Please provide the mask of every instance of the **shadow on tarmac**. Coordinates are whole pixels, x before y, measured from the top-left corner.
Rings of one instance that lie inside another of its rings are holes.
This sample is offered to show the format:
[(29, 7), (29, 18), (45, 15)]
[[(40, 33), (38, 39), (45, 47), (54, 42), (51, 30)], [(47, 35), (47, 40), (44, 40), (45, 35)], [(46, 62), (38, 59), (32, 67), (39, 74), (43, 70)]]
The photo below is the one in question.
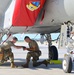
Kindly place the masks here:
[[(39, 68), (52, 70), (53, 68), (58, 69), (62, 69), (62, 64), (48, 64), (47, 68), (44, 64), (43, 64), (37, 67), (33, 67), (32, 65), (32, 61), (30, 61), (29, 68), (29, 69), (33, 70), (37, 70)], [(25, 69), (20, 66), (23, 64), (25, 64), (26, 60), (25, 59), (21, 59), (20, 58), (13, 60), (15, 61), (15, 65), (18, 66), (19, 69)], [(9, 61), (5, 63), (1, 65), (0, 66), (3, 67), (10, 67), (10, 61)], [(73, 66), (72, 73), (73, 75), (74, 73), (74, 68)], [(41, 59), (38, 61), (42, 61), (46, 59)], [(74, 67), (74, 62), (73, 65)], [(62, 60), (61, 58), (60, 60)]]

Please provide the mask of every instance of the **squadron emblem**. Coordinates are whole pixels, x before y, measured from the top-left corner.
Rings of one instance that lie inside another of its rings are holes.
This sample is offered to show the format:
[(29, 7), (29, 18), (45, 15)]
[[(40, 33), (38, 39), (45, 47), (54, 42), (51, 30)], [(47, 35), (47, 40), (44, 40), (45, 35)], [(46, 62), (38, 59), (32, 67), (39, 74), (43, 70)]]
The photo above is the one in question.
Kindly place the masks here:
[(25, 6), (30, 10), (33, 11), (37, 10), (40, 6), (40, 1), (35, 1), (31, 2), (28, 2), (30, 3)]

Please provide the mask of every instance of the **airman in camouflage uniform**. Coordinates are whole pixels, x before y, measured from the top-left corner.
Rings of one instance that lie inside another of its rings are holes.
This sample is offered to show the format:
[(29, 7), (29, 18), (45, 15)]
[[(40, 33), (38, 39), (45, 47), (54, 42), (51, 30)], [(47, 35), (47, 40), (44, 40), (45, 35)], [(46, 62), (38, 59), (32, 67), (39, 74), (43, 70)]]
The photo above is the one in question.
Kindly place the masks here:
[(2, 62), (3, 64), (5, 60), (6, 62), (9, 58), (11, 62), (11, 66), (12, 68), (16, 67), (14, 63), (14, 56), (12, 51), (11, 46), (14, 46), (15, 47), (14, 43), (18, 40), (17, 39), (16, 37), (13, 37), (12, 41), (10, 41), (4, 42), (4, 43), (0, 45), (0, 54), (2, 54), (1, 64)]
[(22, 67), (27, 68), (29, 67), (30, 58), (33, 57), (32, 61), (33, 59), (33, 65), (34, 67), (38, 66), (42, 64), (45, 64), (47, 67), (47, 62), (45, 60), (40, 62), (37, 62), (38, 59), (39, 61), (39, 56), (41, 55), (41, 51), (39, 49), (38, 45), (35, 40), (30, 39), (27, 35), (24, 39), (29, 45), (29, 48), (24, 48), (24, 50), (28, 50), (29, 51), (26, 58), (26, 62), (23, 66), (22, 64)]

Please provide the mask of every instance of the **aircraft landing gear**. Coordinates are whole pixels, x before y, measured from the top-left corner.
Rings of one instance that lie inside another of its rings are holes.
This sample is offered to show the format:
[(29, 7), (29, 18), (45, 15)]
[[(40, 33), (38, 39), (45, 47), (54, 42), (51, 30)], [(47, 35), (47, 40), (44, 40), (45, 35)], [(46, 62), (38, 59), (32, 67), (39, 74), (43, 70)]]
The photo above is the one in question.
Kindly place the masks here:
[(73, 65), (72, 67), (73, 63), (74, 60), (73, 57), (74, 52), (73, 54), (74, 47), (74, 43), (73, 45), (74, 41), (72, 37), (74, 36), (73, 33), (74, 35), (74, 23), (73, 23), (69, 21), (67, 22), (65, 22), (61, 27), (60, 41), (60, 48), (65, 49), (63, 48), (67, 49), (67, 52), (64, 56), (63, 62), (62, 63), (62, 67), (65, 73), (71, 73), (72, 69)]
[(51, 42), (52, 42), (51, 37), (50, 33), (49, 35), (48, 33), (46, 37), (47, 38), (48, 44), (48, 48), (49, 52), (48, 56), (49, 60), (58, 60), (58, 52), (56, 46), (53, 46)]
[(50, 46), (49, 53), (49, 58), (52, 60), (58, 60), (58, 52), (56, 47), (54, 46)]
[(70, 56), (66, 55), (64, 59), (63, 58), (62, 66), (65, 73), (71, 73), (72, 69), (72, 60)]

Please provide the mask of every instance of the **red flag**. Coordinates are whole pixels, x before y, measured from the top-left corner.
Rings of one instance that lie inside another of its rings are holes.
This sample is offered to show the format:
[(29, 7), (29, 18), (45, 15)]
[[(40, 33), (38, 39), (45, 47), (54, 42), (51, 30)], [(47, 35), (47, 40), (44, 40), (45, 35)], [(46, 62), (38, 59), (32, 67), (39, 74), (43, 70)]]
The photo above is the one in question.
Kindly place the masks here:
[(45, 2), (45, 0), (16, 0), (14, 11), (12, 19), (12, 25), (15, 26), (33, 26), (35, 23), (39, 13), (43, 6)]

